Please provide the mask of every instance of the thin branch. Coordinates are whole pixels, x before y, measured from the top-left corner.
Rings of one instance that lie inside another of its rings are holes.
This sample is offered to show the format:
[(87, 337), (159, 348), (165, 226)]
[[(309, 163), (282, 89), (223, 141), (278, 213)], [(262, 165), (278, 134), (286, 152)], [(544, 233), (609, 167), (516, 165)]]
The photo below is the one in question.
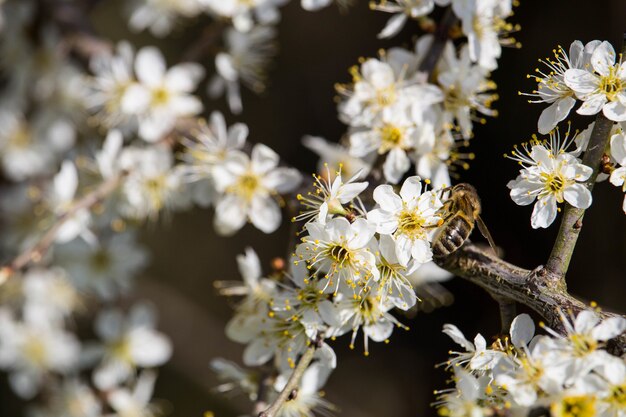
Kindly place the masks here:
[[(563, 217), (558, 234), (548, 261), (545, 267), (554, 275), (553, 279), (556, 285), (566, 286), (564, 278), (569, 266), (582, 226), (582, 221), (585, 213), (585, 209), (576, 208), (567, 203), (564, 210)], [(593, 172), (589, 179), (584, 183), (591, 193), (599, 173), (602, 158), (609, 143), (610, 139), (610, 134), (614, 123), (600, 113), (597, 117), (583, 160), (583, 164), (591, 168)]]
[(258, 417), (275, 417), (282, 406), (286, 402), (293, 396), (292, 392), (298, 388), (301, 379), (304, 373), (313, 359), (317, 347), (317, 343), (313, 342), (307, 349), (299, 361), (296, 367), (290, 377), (286, 385), (269, 407), (258, 414)]
[(36, 263), (40, 261), (54, 242), (58, 232), (65, 223), (68, 220), (81, 210), (88, 209), (100, 202), (107, 196), (116, 190), (127, 173), (123, 172), (108, 179), (100, 184), (97, 188), (85, 195), (74, 203), (70, 208), (57, 218), (54, 224), (41, 237), (36, 243), (16, 257), (13, 261), (6, 265), (2, 269), (2, 276), (8, 278), (11, 274), (28, 266), (31, 262)]
[(186, 49), (182, 56), (181, 60), (185, 62), (190, 61), (198, 61), (202, 58), (214, 48), (216, 43), (228, 26), (227, 21), (221, 19), (217, 19), (204, 29), (204, 30), (200, 37)]
[(433, 41), (427, 53), (419, 67), (419, 71), (432, 75), (433, 72), (444, 50), (446, 44), (450, 36), (450, 31), (458, 21), (458, 19), (450, 7), (446, 11), (442, 19), (435, 32)]
[[(550, 327), (558, 331), (562, 331), (561, 312), (575, 314), (590, 307), (586, 304), (569, 294), (564, 287), (554, 285), (548, 270), (541, 266), (532, 271), (518, 267), (499, 258), (489, 251), (481, 249), (475, 245), (467, 243), (448, 257), (443, 259), (436, 260), (439, 266), (485, 289), (495, 297), (503, 297), (527, 306), (542, 316)], [(626, 333), (613, 340), (609, 347), (610, 351), (617, 355), (626, 354)], [(599, 313), (605, 318), (617, 315), (603, 311)]]
[[(565, 287), (565, 275), (567, 271), (582, 227), (585, 210), (566, 204), (563, 217), (557, 237), (546, 266), (556, 284)], [(582, 162), (593, 170), (592, 174), (585, 184), (588, 189), (592, 191), (599, 173), (603, 156), (609, 147), (611, 134), (614, 122), (608, 119), (600, 112), (596, 118), (595, 124)], [(626, 54), (626, 34), (625, 32), (621, 55)]]

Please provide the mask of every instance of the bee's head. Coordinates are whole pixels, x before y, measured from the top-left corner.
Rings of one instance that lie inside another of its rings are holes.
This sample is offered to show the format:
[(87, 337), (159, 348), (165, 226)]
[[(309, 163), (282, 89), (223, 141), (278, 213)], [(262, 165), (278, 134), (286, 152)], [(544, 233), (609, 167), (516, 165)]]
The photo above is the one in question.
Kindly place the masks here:
[(476, 190), (473, 186), (467, 183), (460, 183), (453, 187), (452, 193), (456, 195), (458, 199), (464, 200), (467, 205), (471, 207), (472, 211), (477, 215), (481, 213), (481, 206), (480, 199)]

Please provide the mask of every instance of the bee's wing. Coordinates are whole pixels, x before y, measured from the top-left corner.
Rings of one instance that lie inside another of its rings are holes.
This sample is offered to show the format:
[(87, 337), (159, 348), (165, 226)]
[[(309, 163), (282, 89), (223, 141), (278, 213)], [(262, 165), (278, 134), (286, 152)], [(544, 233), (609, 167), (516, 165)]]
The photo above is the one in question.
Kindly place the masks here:
[(498, 253), (497, 248), (489, 231), (487, 227), (484, 222), (480, 216), (476, 216), (476, 222), (481, 233), (488, 241), (493, 251), (496, 256)]

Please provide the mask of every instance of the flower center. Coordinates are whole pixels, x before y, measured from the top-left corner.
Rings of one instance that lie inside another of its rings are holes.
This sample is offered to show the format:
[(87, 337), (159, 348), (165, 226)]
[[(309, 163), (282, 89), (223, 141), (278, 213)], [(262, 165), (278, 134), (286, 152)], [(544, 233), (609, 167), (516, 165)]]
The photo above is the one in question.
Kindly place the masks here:
[(246, 200), (250, 202), (260, 186), (260, 182), (258, 176), (251, 173), (249, 173), (241, 176), (238, 180), (236, 187), (238, 194)]
[(422, 238), (425, 233), (423, 226), (425, 222), (424, 218), (420, 216), (418, 212), (405, 209), (400, 213), (398, 221), (398, 232), (405, 235), (409, 236), (412, 240)]
[(155, 210), (158, 211), (163, 207), (164, 194), (166, 187), (166, 177), (163, 175), (160, 175), (146, 179), (145, 184), (145, 190), (150, 202)]
[(153, 106), (158, 106), (166, 104), (169, 101), (170, 97), (170, 93), (164, 87), (160, 87), (152, 91), (152, 98), (151, 102)]
[(397, 147), (400, 143), (403, 137), (403, 130), (395, 126), (391, 125), (386, 125), (379, 129), (379, 133), (381, 137), (381, 145), (378, 151), (380, 155), (393, 148)]
[(338, 264), (349, 263), (351, 259), (351, 254), (349, 250), (342, 245), (333, 245), (328, 249), (328, 253), (331, 258)]
[(383, 89), (378, 90), (376, 96), (376, 104), (380, 107), (384, 107), (388, 106), (392, 104), (396, 101), (396, 93), (393, 85)]
[(615, 67), (611, 67), (609, 73), (609, 75), (601, 77), (600, 82), (600, 89), (606, 96), (609, 101), (613, 101), (617, 100), (617, 95), (621, 92), (623, 88), (623, 84), (621, 78), (617, 77)]
[(104, 249), (100, 249), (94, 253), (91, 257), (90, 261), (91, 265), (95, 270), (100, 271), (106, 271), (109, 267), (111, 263), (111, 258), (108, 252)]
[(32, 141), (32, 136), (30, 131), (24, 126), (18, 129), (12, 136), (10, 139), (10, 144), (15, 148), (22, 149), (26, 149), (31, 145)]
[(595, 397), (591, 396), (575, 396), (564, 398), (561, 402), (553, 404), (551, 407), (551, 412), (554, 417), (592, 417), (596, 415), (595, 410)]
[(543, 374), (543, 369), (539, 366), (533, 364), (527, 359), (525, 358), (521, 360), (521, 364), (526, 373), (528, 377), (528, 381), (536, 384), (539, 380)]
[(566, 182), (564, 178), (558, 173), (542, 173), (541, 176), (544, 181), (545, 185), (545, 189), (549, 191), (552, 195), (560, 192), (564, 189)]
[(599, 344), (593, 339), (585, 335), (577, 334), (572, 334), (569, 338), (574, 348), (574, 355), (579, 357), (583, 357), (592, 352), (595, 351)]
[(301, 303), (302, 307), (316, 307), (321, 299), (323, 295), (313, 286), (310, 285), (298, 291), (297, 298)]
[(29, 337), (25, 344), (23, 348), (24, 356), (29, 359), (33, 363), (42, 367), (45, 365), (46, 359), (46, 348), (44, 344), (40, 339), (33, 335)]
[(615, 404), (616, 408), (622, 408), (626, 409), (626, 382), (625, 384), (612, 386), (607, 401), (611, 403)]

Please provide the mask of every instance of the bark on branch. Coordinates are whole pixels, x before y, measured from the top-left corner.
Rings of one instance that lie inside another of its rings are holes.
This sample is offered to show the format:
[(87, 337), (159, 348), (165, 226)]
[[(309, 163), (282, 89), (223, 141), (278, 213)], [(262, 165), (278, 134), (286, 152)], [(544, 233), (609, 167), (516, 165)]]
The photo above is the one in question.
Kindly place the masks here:
[[(440, 267), (481, 287), (497, 297), (503, 297), (523, 304), (535, 311), (545, 319), (547, 325), (556, 330), (562, 330), (562, 325), (560, 312), (575, 314), (590, 307), (584, 302), (569, 294), (565, 288), (553, 280), (550, 272), (545, 267), (540, 266), (533, 270), (523, 269), (507, 262), (471, 243), (467, 243), (447, 258), (436, 261)], [(621, 355), (626, 353), (626, 333), (609, 343), (608, 350), (615, 355)], [(616, 314), (601, 311), (600, 314), (604, 317), (616, 316)]]

